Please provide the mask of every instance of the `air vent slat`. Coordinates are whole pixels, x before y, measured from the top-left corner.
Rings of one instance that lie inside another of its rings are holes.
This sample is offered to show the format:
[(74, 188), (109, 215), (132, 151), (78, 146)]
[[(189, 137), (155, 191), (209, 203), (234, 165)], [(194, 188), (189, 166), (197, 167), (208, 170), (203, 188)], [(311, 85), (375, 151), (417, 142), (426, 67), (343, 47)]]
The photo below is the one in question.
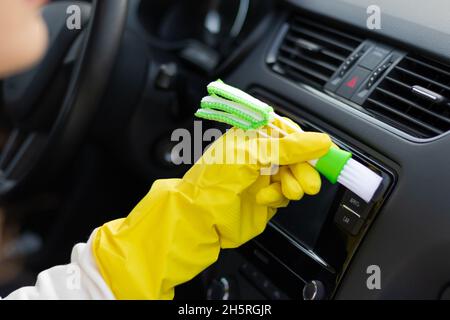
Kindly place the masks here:
[(336, 70), (335, 66), (323, 61), (317, 60), (309, 57), (304, 54), (301, 53), (301, 51), (293, 49), (287, 46), (282, 46), (279, 51), (283, 51), (292, 55), (292, 56), (296, 56), (309, 62), (329, 70), (332, 74)]
[(450, 66), (415, 55), (407, 55), (389, 73), (373, 91), (363, 106), (376, 117), (381, 119), (412, 135), (423, 138), (433, 137), (450, 130)]
[(345, 44), (341, 42), (335, 41), (334, 39), (324, 36), (319, 33), (309, 30), (295, 26), (291, 27), (293, 31), (299, 34), (308, 36), (310, 39), (314, 39), (319, 42), (326, 45), (331, 45), (339, 49), (347, 51), (348, 53), (352, 52), (354, 48)]
[(450, 119), (443, 116), (439, 114), (425, 108), (416, 103), (409, 100), (401, 96), (387, 90), (380, 88), (382, 87), (377, 87), (376, 90), (379, 91), (384, 94), (400, 101), (410, 106), (430, 115), (440, 119), (441, 120), (450, 124)]
[(429, 68), (437, 72), (442, 73), (450, 77), (450, 71), (447, 71), (433, 65), (429, 63), (424, 62), (414, 58), (407, 56), (405, 59), (423, 66), (424, 67)]
[(294, 80), (299, 80), (313, 85), (319, 87), (323, 87), (330, 78), (352, 52), (358, 47), (362, 40), (340, 28), (333, 25), (326, 20), (310, 21), (310, 18), (301, 15), (295, 15), (288, 22), (289, 26), (282, 42), (277, 49), (278, 50), (275, 61), (273, 64), (273, 70), (281, 73)]
[(411, 122), (425, 130), (430, 131), (437, 134), (441, 134), (443, 132), (425, 123), (418, 120), (413, 117), (409, 116), (405, 113), (399, 111), (385, 104), (373, 99), (369, 98), (368, 102), (373, 104), (379, 107), (404, 119), (409, 122)]
[(450, 92), (450, 87), (426, 77), (419, 74), (411, 71), (397, 65), (396, 70), (400, 70), (402, 72), (406, 73), (423, 81), (426, 82), (433, 84), (445, 90), (449, 90)]
[[(343, 55), (327, 49), (323, 48), (320, 52), (321, 54), (325, 55), (324, 59), (327, 59), (328, 62), (331, 57), (332, 60), (330, 61), (334, 61), (333, 66), (334, 64), (336, 70), (345, 59), (347, 57)], [(281, 46), (284, 47), (289, 47), (296, 48), (293, 50), (299, 50), (299, 49), (296, 44), (296, 42), (301, 38), (295, 37), (292, 35), (288, 34), (285, 39), (285, 44)]]
[(352, 34), (343, 32), (335, 28), (332, 28), (322, 24), (318, 23), (315, 22), (305, 18), (299, 19), (300, 18), (295, 18), (296, 22), (301, 24), (302, 23), (307, 25), (315, 29), (323, 31), (332, 34), (341, 38), (346, 40), (344, 41), (353, 42), (354, 47), (358, 46), (363, 40), (363, 39), (357, 37)]
[(390, 125), (417, 137), (426, 137), (431, 134), (436, 135), (437, 133), (425, 129), (421, 129), (415, 125), (413, 126), (403, 120), (393, 119), (392, 113), (388, 113), (383, 110), (378, 112), (376, 109), (370, 108), (370, 113), (375, 117), (386, 123), (390, 124)]
[(385, 80), (392, 82), (395, 84), (400, 86), (406, 89), (411, 90), (412, 88), (412, 87), (402, 82), (397, 80), (398, 79), (393, 78), (390, 76), (386, 76)]
[(289, 59), (280, 56), (278, 59), (279, 59), (279, 61), (291, 67), (296, 71), (302, 73), (309, 75), (308, 74), (318, 79), (326, 82), (328, 79), (328, 77), (324, 75), (319, 73), (315, 70), (313, 68), (309, 68), (303, 65), (301, 65)]
[(323, 51), (322, 49), (322, 54), (326, 55), (330, 57), (340, 61), (342, 64), (346, 58), (346, 57), (331, 51), (324, 49)]

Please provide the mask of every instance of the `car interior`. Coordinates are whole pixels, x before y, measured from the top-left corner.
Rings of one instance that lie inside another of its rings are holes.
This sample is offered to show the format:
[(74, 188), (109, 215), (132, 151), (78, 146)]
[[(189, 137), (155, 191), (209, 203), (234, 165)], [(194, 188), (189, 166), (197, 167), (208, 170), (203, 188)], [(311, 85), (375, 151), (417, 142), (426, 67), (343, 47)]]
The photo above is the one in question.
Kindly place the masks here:
[[(422, 299), (450, 299), (450, 135), (450, 25), (448, 18), (450, 4), (443, 0), (416, 1), (362, 0), (155, 0), (62, 1), (54, 0), (41, 9), (50, 34), (49, 50), (42, 61), (32, 69), (0, 81), (0, 297), (22, 286), (33, 285), (39, 272), (56, 265), (69, 263), (72, 245), (86, 240), (95, 228), (110, 220), (126, 216), (148, 191), (156, 179), (181, 177), (189, 168), (189, 164), (175, 165), (171, 156), (174, 129), (184, 128), (195, 135), (197, 120), (194, 115), (209, 83), (218, 79), (247, 92), (273, 107), (278, 114), (291, 118), (305, 130), (328, 133), (337, 146), (352, 153), (354, 158), (380, 175), (384, 179), (373, 200), (367, 203), (349, 190), (325, 180), (318, 196), (308, 196), (280, 210), (261, 235), (235, 250), (222, 250), (218, 261), (192, 280), (176, 288), (175, 299), (221, 300)], [(67, 8), (71, 3), (81, 7), (81, 29), (66, 29)], [(202, 121), (203, 130), (222, 126), (212, 122)]]

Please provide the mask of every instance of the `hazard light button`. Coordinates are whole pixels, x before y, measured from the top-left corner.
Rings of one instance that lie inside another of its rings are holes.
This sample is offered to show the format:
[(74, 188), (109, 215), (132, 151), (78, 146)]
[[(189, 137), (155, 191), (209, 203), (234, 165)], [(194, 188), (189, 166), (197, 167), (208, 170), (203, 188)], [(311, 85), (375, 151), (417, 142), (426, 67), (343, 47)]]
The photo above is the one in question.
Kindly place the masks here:
[(365, 82), (365, 81), (370, 75), (371, 71), (364, 68), (358, 66), (349, 73), (336, 92), (339, 95), (345, 98), (350, 99), (355, 91), (358, 89), (361, 84)]

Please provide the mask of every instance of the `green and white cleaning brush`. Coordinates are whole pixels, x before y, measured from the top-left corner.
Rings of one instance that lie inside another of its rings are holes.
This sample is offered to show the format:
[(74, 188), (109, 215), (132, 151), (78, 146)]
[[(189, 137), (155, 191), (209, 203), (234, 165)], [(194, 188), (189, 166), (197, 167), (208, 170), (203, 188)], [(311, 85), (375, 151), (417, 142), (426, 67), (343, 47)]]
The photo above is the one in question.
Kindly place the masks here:
[[(275, 113), (272, 107), (263, 102), (240, 90), (226, 84), (219, 80), (211, 83), (207, 87), (209, 95), (203, 98), (201, 102), (201, 108), (197, 111), (195, 115), (201, 118), (225, 123), (244, 130), (257, 130), (265, 126), (267, 126), (283, 135), (287, 135), (286, 132), (272, 123), (276, 119), (295, 131), (304, 132), (299, 128)], [(382, 177), (352, 158), (352, 154), (346, 151), (332, 147), (327, 154), (319, 159), (308, 162), (313, 166), (333, 184), (339, 183), (356, 194), (366, 202), (370, 202), (382, 181)], [(266, 133), (259, 131), (262, 136), (269, 137)]]

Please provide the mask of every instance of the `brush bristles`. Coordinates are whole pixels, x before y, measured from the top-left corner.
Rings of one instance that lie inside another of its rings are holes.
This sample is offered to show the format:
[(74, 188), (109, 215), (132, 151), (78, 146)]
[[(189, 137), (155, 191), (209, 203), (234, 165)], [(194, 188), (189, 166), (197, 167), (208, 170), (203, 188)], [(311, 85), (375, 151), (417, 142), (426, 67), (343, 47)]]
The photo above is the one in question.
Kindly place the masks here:
[(371, 201), (375, 193), (379, 187), (382, 181), (382, 177), (363, 165), (351, 158), (346, 164), (338, 178), (338, 182), (367, 202)]

